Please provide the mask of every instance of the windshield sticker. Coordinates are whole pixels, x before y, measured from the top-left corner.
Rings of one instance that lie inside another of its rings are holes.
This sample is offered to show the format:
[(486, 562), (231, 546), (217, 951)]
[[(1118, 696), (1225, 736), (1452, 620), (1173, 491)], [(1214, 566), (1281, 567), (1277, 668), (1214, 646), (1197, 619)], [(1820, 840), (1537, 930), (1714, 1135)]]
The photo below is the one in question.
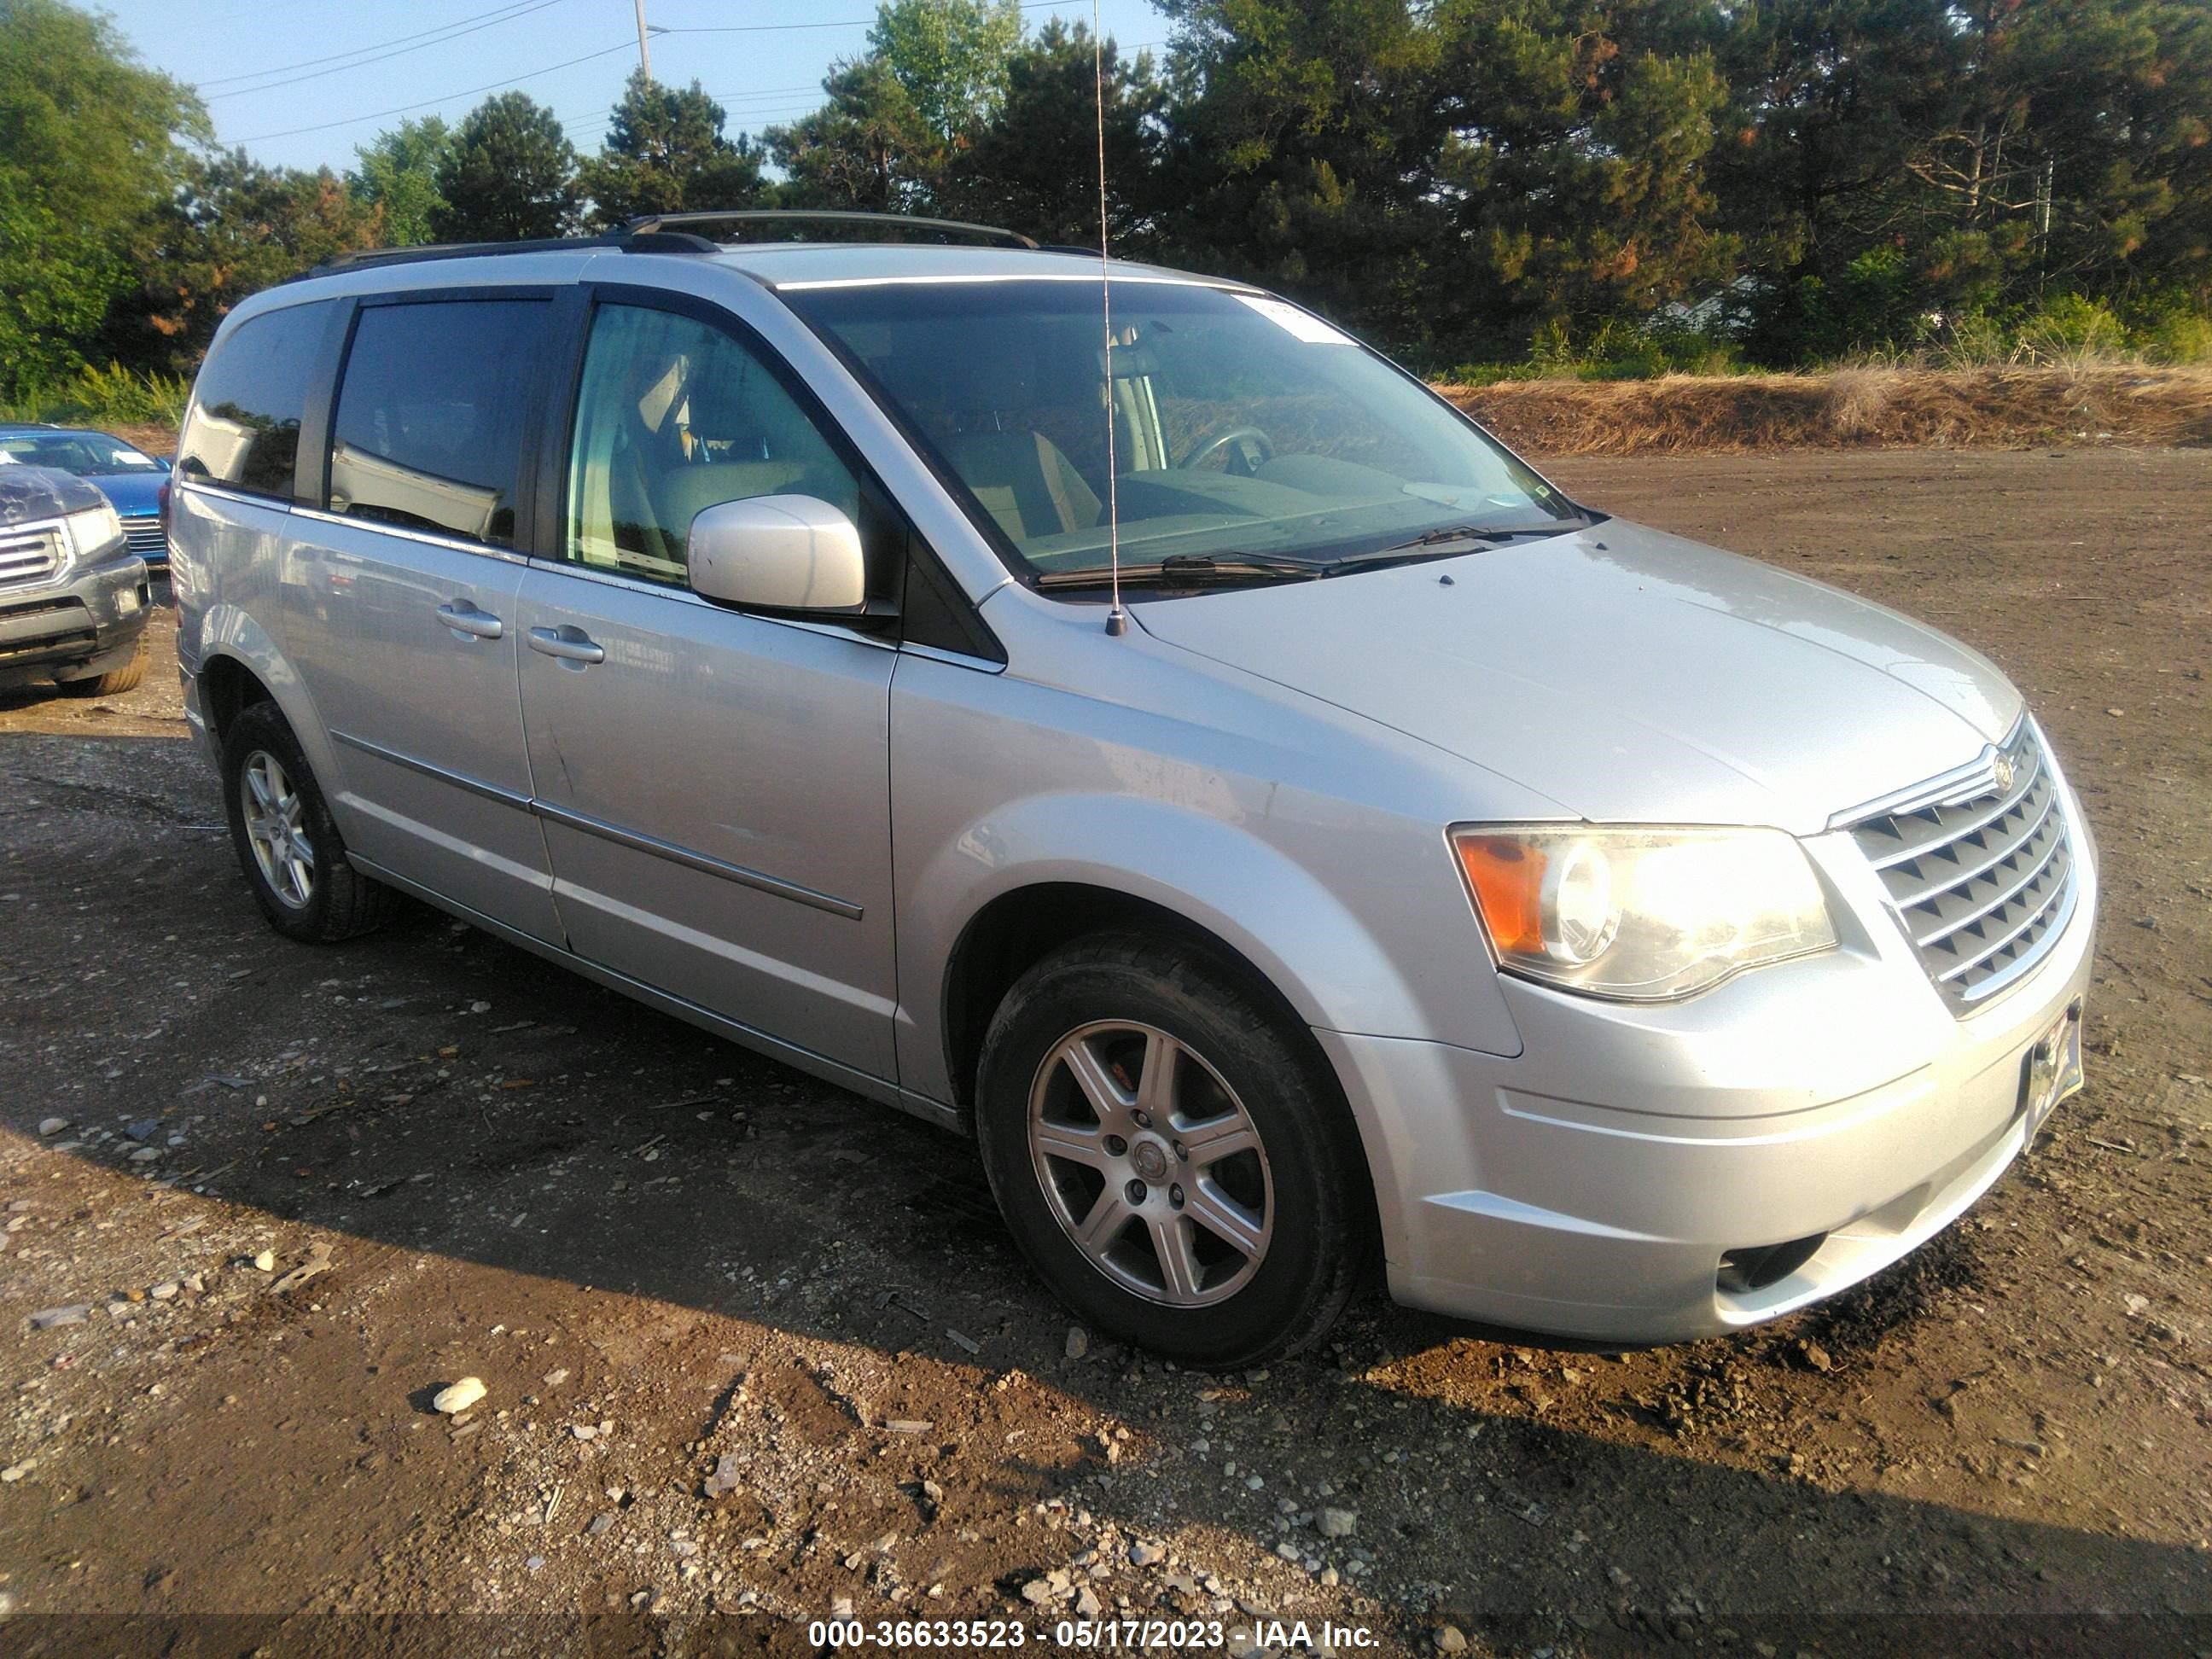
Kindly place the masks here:
[(1350, 337), (1325, 322), (1285, 302), (1270, 298), (1239, 293), (1232, 296), (1302, 341), (1311, 343), (1348, 345), (1355, 343)]

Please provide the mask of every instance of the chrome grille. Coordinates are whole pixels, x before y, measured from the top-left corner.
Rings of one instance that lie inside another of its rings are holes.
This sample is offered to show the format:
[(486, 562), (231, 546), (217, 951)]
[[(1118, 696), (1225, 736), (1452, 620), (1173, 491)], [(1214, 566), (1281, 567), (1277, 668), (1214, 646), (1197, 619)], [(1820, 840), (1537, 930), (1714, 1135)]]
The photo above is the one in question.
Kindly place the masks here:
[(1890, 908), (1936, 985), (1960, 1014), (1993, 996), (2025, 972), (2055, 944), (2073, 911), (2078, 887), (2069, 827), (2052, 768), (2030, 723), (2024, 718), (2005, 745), (1987, 750), (1980, 763), (1851, 823), (1851, 833), (1882, 880)]
[(150, 561), (166, 561), (167, 554), (164, 532), (157, 514), (121, 515), (121, 519), (130, 550)]
[(0, 531), (0, 588), (22, 586), (43, 581), (52, 577), (63, 563), (58, 526), (50, 526)]

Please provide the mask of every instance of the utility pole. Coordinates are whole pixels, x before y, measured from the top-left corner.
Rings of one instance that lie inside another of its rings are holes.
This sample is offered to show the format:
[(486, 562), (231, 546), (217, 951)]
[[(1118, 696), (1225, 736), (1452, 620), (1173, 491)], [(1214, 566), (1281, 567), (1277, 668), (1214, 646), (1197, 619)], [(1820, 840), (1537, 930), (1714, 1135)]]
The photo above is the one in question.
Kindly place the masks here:
[(653, 80), (647, 39), (648, 32), (646, 18), (645, 0), (634, 0), (635, 18), (641, 70), (647, 83)]

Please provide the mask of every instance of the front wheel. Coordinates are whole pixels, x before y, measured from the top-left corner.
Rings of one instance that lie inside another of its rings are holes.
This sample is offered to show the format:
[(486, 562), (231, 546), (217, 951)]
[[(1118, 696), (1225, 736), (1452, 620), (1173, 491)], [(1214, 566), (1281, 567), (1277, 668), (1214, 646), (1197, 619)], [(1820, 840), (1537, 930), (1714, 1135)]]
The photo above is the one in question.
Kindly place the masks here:
[(132, 653), (122, 665), (89, 678), (58, 682), (58, 689), (66, 696), (87, 699), (118, 696), (137, 689), (145, 678), (150, 658), (150, 646), (143, 632)]
[(1024, 1254), (1062, 1300), (1094, 1327), (1178, 1360), (1222, 1369), (1257, 1364), (1310, 1345), (1329, 1329), (1359, 1284), (1372, 1251), (1363, 1152), (1334, 1079), (1303, 1032), (1278, 1013), (1236, 968), (1197, 943), (1136, 934), (1102, 934), (1077, 943), (1031, 968), (1007, 994), (988, 1036), (978, 1085), (978, 1137), (994, 1193)]

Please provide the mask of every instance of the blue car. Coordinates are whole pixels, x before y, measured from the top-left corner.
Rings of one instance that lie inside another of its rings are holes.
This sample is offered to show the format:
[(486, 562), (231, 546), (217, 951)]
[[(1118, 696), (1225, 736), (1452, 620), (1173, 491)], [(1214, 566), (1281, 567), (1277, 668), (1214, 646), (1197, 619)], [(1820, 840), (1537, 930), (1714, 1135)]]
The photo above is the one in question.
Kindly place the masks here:
[(9, 462), (59, 470), (87, 480), (105, 495), (122, 520), (131, 551), (154, 566), (166, 568), (168, 562), (166, 538), (160, 518), (161, 495), (169, 479), (170, 461), (149, 455), (107, 433), (38, 423), (0, 424), (0, 465)]

